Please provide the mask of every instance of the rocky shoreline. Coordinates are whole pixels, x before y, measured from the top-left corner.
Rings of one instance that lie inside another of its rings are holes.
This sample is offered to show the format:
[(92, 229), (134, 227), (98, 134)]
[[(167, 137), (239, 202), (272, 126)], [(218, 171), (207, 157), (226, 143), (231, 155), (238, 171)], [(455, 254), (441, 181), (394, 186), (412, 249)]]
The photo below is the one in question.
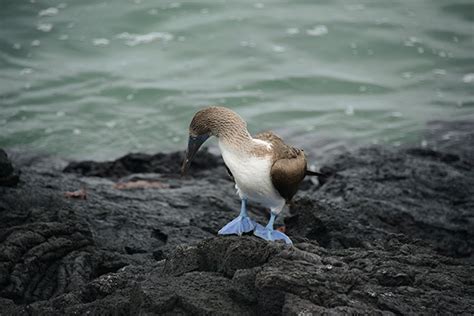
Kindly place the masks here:
[[(323, 169), (328, 179), (307, 179), (281, 223), (294, 242), (294, 246), (266, 242), (252, 236), (216, 237), (216, 231), (237, 215), (239, 206), (234, 189), (220, 158), (204, 151), (197, 158), (189, 177), (182, 178), (177, 174), (183, 153), (147, 155), (130, 154), (112, 162), (69, 162), (56, 158), (9, 152), (15, 168), (9, 168), (6, 156), (0, 157), (0, 207), (0, 315), (83, 315), (187, 314), (192, 315), (263, 315), (376, 314), (393, 315), (416, 314), (474, 314), (474, 122), (436, 122), (427, 134), (427, 146), (391, 148), (375, 146), (329, 157)], [(250, 215), (262, 223), (266, 223), (267, 212), (257, 205), (250, 205)]]

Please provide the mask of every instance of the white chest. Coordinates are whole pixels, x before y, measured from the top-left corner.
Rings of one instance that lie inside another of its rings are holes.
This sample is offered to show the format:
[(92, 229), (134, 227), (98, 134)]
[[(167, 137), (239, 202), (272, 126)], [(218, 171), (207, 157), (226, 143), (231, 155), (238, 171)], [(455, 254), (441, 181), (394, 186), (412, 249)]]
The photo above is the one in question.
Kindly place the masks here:
[(267, 207), (272, 208), (278, 208), (286, 203), (275, 189), (272, 183), (270, 174), (272, 163), (271, 156), (261, 157), (253, 155), (231, 148), (224, 143), (219, 142), (219, 146), (225, 163), (230, 170), (235, 180), (239, 195), (258, 202)]

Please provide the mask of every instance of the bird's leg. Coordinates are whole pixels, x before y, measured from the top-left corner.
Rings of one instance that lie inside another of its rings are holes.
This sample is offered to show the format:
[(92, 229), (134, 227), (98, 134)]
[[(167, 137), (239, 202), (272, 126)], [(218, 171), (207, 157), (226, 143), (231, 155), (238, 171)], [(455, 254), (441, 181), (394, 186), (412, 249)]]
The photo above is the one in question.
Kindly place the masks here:
[(258, 223), (254, 232), (255, 235), (263, 239), (270, 241), (282, 240), (286, 243), (288, 244), (292, 244), (292, 242), (289, 237), (285, 234), (279, 231), (273, 229), (274, 222), (277, 216), (272, 210), (271, 213), (270, 219), (266, 227), (264, 227)]
[(242, 197), (241, 204), (241, 208), (239, 216), (230, 222), (221, 229), (220, 229), (218, 233), (219, 235), (236, 234), (240, 236), (244, 233), (252, 231), (255, 229), (256, 223), (248, 216), (247, 211), (247, 199)]

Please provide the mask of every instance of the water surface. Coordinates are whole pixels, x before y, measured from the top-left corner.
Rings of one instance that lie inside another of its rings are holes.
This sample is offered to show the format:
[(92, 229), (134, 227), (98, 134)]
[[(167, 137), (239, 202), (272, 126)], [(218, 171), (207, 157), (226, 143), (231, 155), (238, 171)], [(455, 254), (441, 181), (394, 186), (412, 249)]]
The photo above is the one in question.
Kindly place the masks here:
[(474, 119), (474, 2), (467, 0), (314, 1), (306, 0), (278, 1), (185, 1), (117, 0), (111, 1), (75, 0), (1, 0), (0, 21), (0, 146), (47, 152), (78, 159), (109, 159), (131, 151), (155, 152), (182, 149), (186, 143), (187, 126), (194, 112), (203, 106), (220, 104), (233, 108), (246, 119), (252, 132), (268, 129), (276, 130), (298, 145), (318, 144), (320, 153), (342, 146), (377, 143), (396, 145), (406, 142), (424, 142), (420, 132), (429, 120)]

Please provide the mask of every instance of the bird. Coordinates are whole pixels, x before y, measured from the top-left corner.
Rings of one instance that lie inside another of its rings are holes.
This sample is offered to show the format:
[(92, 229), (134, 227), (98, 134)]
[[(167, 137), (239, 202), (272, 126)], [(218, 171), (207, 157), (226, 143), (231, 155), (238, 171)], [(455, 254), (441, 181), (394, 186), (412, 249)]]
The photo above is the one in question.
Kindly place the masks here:
[[(307, 175), (322, 175), (319, 173), (308, 170), (306, 158), (303, 150), (287, 145), (279, 136), (269, 131), (252, 136), (247, 129), (247, 125), (240, 115), (228, 108), (219, 106), (212, 106), (199, 110), (193, 117), (189, 127), (188, 145), (181, 170), (182, 176), (187, 173), (192, 161), (199, 149), (206, 140), (213, 136), (217, 138), (221, 154), (227, 169), (234, 181), (241, 203), (240, 214), (233, 220), (218, 231), (219, 236), (233, 234), (240, 235), (251, 232), (258, 237), (270, 241), (282, 240), (287, 244), (292, 244), (291, 239), (284, 233), (273, 228), (275, 220), (282, 211), (285, 205), (290, 202), (297, 191), (299, 185)], [(270, 218), (266, 226), (262, 226), (250, 218), (247, 211), (247, 204), (248, 200), (256, 202), (270, 209)]]

